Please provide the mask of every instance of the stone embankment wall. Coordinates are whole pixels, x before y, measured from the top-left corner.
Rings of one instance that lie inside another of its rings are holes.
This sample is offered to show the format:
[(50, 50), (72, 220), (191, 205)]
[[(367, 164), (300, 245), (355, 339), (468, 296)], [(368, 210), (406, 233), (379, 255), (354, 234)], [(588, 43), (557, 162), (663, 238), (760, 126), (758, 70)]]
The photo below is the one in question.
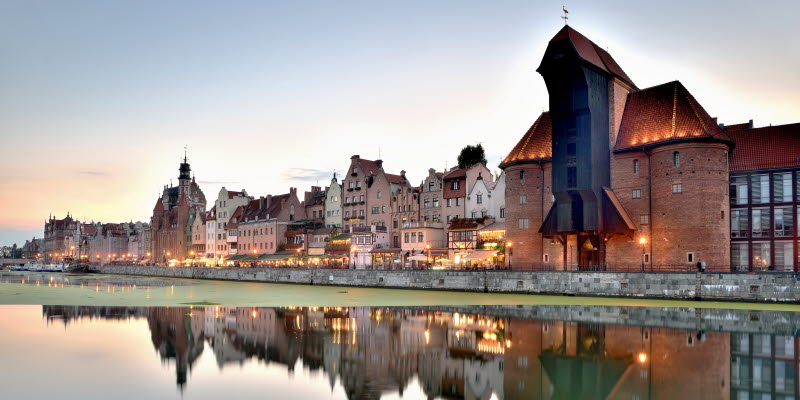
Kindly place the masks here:
[(367, 270), (281, 269), (152, 267), (142, 266), (106, 266), (101, 273), (114, 274), (221, 280), (230, 280), (317, 285), (463, 291), (498, 293), (513, 293), (670, 299), (683, 300), (712, 300), (792, 303), (800, 303), (800, 274), (729, 274), (605, 272), (587, 272), (475, 271)]

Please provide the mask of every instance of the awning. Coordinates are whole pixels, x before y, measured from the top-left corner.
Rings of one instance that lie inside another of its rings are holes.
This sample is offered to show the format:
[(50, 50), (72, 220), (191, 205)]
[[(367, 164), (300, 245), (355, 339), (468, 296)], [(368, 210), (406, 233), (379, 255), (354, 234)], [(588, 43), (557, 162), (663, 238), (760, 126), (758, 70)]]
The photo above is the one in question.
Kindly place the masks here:
[(293, 255), (289, 254), (264, 254), (262, 255), (255, 260), (258, 261), (278, 261), (286, 259), (291, 257)]
[(421, 255), (416, 255), (408, 257), (407, 260), (414, 261), (427, 261), (429, 256), (420, 254)]
[(350, 235), (348, 234), (341, 234), (334, 236), (329, 239), (331, 241), (346, 240), (350, 238)]
[(481, 260), (496, 256), (498, 250), (475, 250), (462, 259), (467, 260)]
[(226, 259), (225, 261), (238, 261), (242, 259), (245, 255), (235, 255)]

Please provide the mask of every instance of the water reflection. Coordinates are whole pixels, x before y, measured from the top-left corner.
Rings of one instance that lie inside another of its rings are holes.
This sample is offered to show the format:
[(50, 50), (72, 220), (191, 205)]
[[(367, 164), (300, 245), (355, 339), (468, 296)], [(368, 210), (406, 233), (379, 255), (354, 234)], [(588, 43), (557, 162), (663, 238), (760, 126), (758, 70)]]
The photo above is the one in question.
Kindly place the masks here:
[(43, 312), (49, 324), (67, 327), (76, 321), (146, 319), (154, 348), (163, 362), (175, 365), (177, 387), (186, 386), (193, 366), (208, 345), (220, 371), (255, 359), (266, 365), (281, 365), (292, 378), (297, 366), (314, 373), (332, 389), (340, 384), (346, 397), (353, 399), (376, 399), (393, 392), (402, 395), (414, 380), (427, 398), (486, 399), (645, 399), (658, 398), (781, 399), (798, 398), (798, 337), (761, 334), (693, 331), (661, 328), (519, 318), (419, 309), (362, 307), (259, 308), (241, 307), (154, 307), (150, 308), (43, 306)]

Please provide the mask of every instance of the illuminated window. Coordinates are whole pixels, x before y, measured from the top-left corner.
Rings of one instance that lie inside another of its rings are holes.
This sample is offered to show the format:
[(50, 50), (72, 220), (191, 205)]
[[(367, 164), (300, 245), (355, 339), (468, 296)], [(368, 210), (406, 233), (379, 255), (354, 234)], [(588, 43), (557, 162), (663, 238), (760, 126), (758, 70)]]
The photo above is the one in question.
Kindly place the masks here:
[(633, 189), (632, 192), (632, 198), (635, 199), (641, 199), (641, 190), (639, 189)]
[(672, 186), (672, 193), (676, 194), (678, 193), (682, 193), (682, 184), (680, 183), (673, 183)]
[(638, 174), (639, 172), (639, 161), (640, 160), (636, 159), (634, 160), (633, 161), (633, 173)]

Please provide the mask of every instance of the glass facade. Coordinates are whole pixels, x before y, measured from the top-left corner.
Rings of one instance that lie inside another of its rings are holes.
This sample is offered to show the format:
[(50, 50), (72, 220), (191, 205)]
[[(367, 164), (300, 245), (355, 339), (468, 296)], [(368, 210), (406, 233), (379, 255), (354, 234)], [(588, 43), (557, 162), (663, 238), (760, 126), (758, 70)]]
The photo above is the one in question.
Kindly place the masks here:
[(739, 334), (733, 333), (731, 337), (731, 399), (796, 399), (798, 395), (797, 387), (798, 375), (798, 339), (790, 336), (776, 336), (752, 334)]
[(798, 205), (800, 186), (800, 169), (791, 170), (759, 171), (736, 173), (730, 175), (731, 269), (741, 271), (796, 271), (800, 261), (798, 250), (800, 243), (795, 223), (800, 217), (800, 209)]

